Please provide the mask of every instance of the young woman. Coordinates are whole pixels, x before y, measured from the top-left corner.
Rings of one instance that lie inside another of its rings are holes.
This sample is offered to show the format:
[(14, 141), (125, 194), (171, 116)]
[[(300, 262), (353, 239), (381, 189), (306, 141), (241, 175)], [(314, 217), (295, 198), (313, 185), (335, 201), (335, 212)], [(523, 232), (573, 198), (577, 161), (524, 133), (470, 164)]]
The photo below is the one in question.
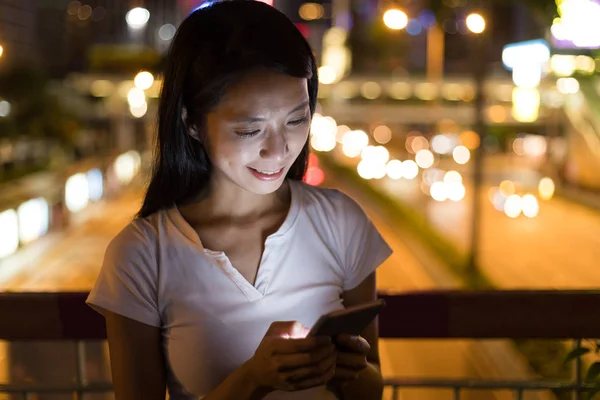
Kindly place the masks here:
[(258, 1), (223, 1), (193, 12), (181, 25), (168, 54), (159, 109), (158, 138), (153, 174), (139, 215), (109, 244), (101, 272), (87, 302), (105, 315), (116, 400), (163, 400), (167, 388), (171, 399), (335, 399), (380, 399), (382, 386), (377, 347), (378, 335), (375, 322), (360, 336), (340, 336), (334, 345), (329, 338), (305, 338), (308, 328), (324, 313), (376, 299), (374, 271), (392, 252), (358, 205), (339, 191), (308, 186), (301, 182), (307, 164), (309, 128), (315, 107), (318, 82), (315, 61), (310, 47), (292, 23), (276, 9)]

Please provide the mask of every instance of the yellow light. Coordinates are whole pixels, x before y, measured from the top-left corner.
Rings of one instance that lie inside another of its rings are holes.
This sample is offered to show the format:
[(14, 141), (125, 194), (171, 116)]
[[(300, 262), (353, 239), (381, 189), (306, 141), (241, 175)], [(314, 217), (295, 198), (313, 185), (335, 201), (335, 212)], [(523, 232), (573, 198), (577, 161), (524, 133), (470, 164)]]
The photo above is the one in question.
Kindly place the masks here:
[(95, 97), (107, 97), (113, 92), (114, 88), (114, 84), (107, 80), (95, 80), (90, 86), (90, 93)]
[(512, 114), (515, 120), (522, 122), (534, 122), (538, 119), (540, 104), (540, 94), (538, 89), (516, 88), (513, 89), (513, 101)]
[(459, 139), (463, 146), (464, 146), (469, 150), (473, 150), (478, 148), (480, 143), (480, 139), (478, 134), (476, 132), (472, 131), (463, 131), (465, 132), (461, 133)]
[(468, 16), (467, 15), (466, 22), (467, 28), (472, 32), (478, 34), (482, 33), (485, 29), (486, 25), (485, 19), (479, 14), (475, 13), (473, 13)]
[(350, 131), (344, 134), (342, 138), (342, 142), (343, 146), (342, 150), (345, 155), (350, 158), (354, 158), (360, 155), (363, 149), (368, 146), (369, 141), (369, 137), (365, 132), (360, 130)]
[(0, 58), (3, 54), (3, 48), (0, 44)]
[(381, 87), (378, 83), (374, 82), (367, 82), (362, 85), (360, 89), (361, 95), (367, 99), (374, 99), (378, 98), (381, 94)]
[(490, 106), (487, 111), (488, 111), (488, 116), (491, 121), (495, 123), (501, 123), (505, 121), (506, 119), (506, 113), (504, 107), (500, 105), (493, 105), (495, 106)]
[(402, 11), (397, 9), (390, 9), (385, 12), (383, 17), (384, 23), (387, 27), (394, 30), (398, 30), (403, 29), (407, 26), (408, 22), (408, 18), (406, 14)]
[(308, 21), (322, 18), (324, 14), (324, 9), (322, 5), (315, 3), (305, 3), (300, 6), (298, 13), (301, 18)]
[(541, 179), (538, 186), (538, 191), (540, 195), (540, 197), (544, 200), (548, 200), (552, 198), (554, 194), (555, 190), (555, 185), (552, 179), (548, 177), (544, 177), (546, 178)]
[(378, 126), (374, 129), (373, 134), (375, 141), (376, 141), (381, 144), (385, 144), (387, 143), (391, 140), (392, 136), (392, 132), (390, 128), (385, 125), (382, 125)]
[(321, 66), (318, 70), (319, 82), (323, 84), (330, 84), (335, 82), (337, 78), (335, 71), (332, 67), (328, 66)]
[(516, 189), (515, 185), (512, 181), (506, 180), (505, 180), (500, 183), (499, 188), (502, 194), (506, 197), (507, 197), (515, 193)]
[(142, 71), (135, 76), (134, 80), (134, 84), (138, 89), (145, 90), (149, 89), (153, 84), (154, 82), (154, 77), (150, 72), (146, 71)]

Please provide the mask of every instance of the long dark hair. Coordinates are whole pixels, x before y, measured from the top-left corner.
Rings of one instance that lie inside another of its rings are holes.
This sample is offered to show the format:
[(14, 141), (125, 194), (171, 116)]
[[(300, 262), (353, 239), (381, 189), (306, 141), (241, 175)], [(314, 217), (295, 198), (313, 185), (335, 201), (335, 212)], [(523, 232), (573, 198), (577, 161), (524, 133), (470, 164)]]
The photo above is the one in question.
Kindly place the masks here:
[[(315, 109), (318, 86), (316, 63), (310, 46), (298, 30), (286, 16), (274, 8), (261, 2), (248, 0), (221, 0), (193, 12), (183, 21), (176, 34), (167, 55), (158, 112), (158, 134), (155, 146), (152, 174), (142, 206), (137, 216), (143, 218), (161, 209), (191, 201), (206, 189), (209, 183), (212, 168), (203, 139), (203, 133), (206, 115), (218, 102), (227, 88), (249, 72), (264, 68), (301, 78), (307, 78), (311, 116)], [(288, 179), (302, 180), (307, 167), (309, 149), (307, 142), (287, 175)], [(187, 124), (192, 124), (198, 129), (201, 141), (192, 138), (188, 132)], [(185, 109), (188, 114), (185, 122), (182, 116)]]

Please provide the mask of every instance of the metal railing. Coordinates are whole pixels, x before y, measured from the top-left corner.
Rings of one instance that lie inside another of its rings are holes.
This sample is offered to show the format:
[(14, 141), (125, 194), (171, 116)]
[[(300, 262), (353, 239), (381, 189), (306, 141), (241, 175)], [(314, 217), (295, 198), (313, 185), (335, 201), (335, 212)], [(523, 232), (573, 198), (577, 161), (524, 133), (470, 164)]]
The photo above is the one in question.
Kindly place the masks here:
[[(582, 338), (600, 338), (600, 319), (597, 314), (600, 303), (600, 291), (435, 291), (394, 294), (381, 293), (380, 297), (386, 300), (387, 306), (380, 315), (379, 324), (380, 338), (387, 339), (573, 339), (578, 347)], [(106, 339), (104, 319), (84, 303), (87, 293), (0, 293), (0, 340), (17, 342), (38, 341), (76, 341), (76, 377), (73, 385), (7, 384), (0, 385), (0, 393), (18, 394), (24, 399), (31, 399), (33, 393), (73, 393), (76, 399), (83, 399), (86, 393), (111, 392), (110, 382), (88, 382), (85, 364), (85, 342)], [(570, 381), (522, 380), (501, 381), (497, 380), (410, 378), (385, 379), (385, 385), (393, 390), (392, 399), (399, 399), (400, 389), (413, 388), (433, 388), (453, 390), (454, 399), (460, 399), (463, 391), (472, 389), (513, 391), (515, 399), (522, 399), (525, 392), (547, 390), (571, 393), (573, 399), (581, 399), (583, 393), (592, 389), (592, 385), (582, 380), (582, 362), (577, 359), (574, 378)]]

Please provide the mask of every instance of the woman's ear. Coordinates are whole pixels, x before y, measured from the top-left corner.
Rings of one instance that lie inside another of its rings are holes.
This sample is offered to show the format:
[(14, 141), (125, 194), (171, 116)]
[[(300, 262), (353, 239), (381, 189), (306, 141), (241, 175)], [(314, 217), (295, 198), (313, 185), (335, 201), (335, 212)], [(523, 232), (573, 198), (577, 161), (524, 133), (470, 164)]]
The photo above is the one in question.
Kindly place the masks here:
[(194, 124), (190, 124), (188, 120), (188, 114), (187, 110), (184, 106), (182, 109), (182, 118), (187, 130), (188, 134), (193, 138), (199, 141), (200, 141), (200, 136), (197, 128)]

